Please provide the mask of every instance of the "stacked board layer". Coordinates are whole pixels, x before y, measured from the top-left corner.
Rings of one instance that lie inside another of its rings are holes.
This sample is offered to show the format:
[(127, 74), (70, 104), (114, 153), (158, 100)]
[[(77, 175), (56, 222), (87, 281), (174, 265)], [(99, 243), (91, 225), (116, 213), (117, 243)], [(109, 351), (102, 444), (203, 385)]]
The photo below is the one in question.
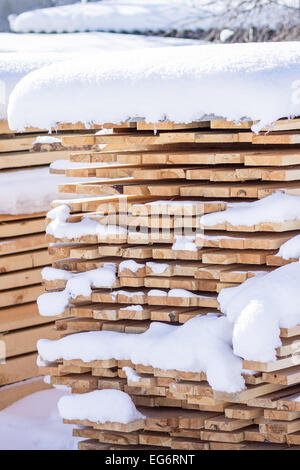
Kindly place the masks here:
[[(56, 338), (57, 334), (53, 328), (53, 318), (44, 318), (39, 315), (36, 304), (36, 298), (43, 290), (41, 283), (41, 269), (51, 263), (47, 248), (47, 242), (45, 238), (45, 212), (25, 214), (6, 214), (0, 200), (0, 347), (1, 351), (0, 376), (0, 386), (27, 379), (38, 375), (36, 348), (36, 341), (42, 337)], [(56, 142), (51, 144), (51, 136), (47, 144), (47, 132), (36, 129), (27, 129), (24, 134), (16, 134), (11, 131), (5, 121), (0, 121), (0, 173), (3, 178), (6, 174), (8, 179), (19, 171), (29, 171), (40, 168), (48, 168), (49, 164), (57, 160), (67, 160), (69, 152), (60, 143), (62, 135), (72, 135), (82, 131), (81, 125), (69, 125), (57, 127)], [(22, 184), (21, 180), (14, 184)], [(93, 130), (84, 132), (96, 132)], [(39, 141), (40, 135), (43, 139)]]
[[(111, 130), (93, 135), (67, 136), (62, 138), (64, 146), (107, 145), (100, 151), (70, 153), (70, 161), (86, 163), (86, 167), (65, 170), (67, 176), (86, 178), (86, 182), (61, 185), (60, 192), (74, 193), (74, 199), (68, 202), (69, 213), (63, 221), (65, 231), (46, 230), (53, 267), (67, 271), (72, 275), (114, 264), (117, 270), (117, 280), (111, 289), (92, 289), (90, 295), (73, 297), (56, 326), (62, 336), (79, 332), (104, 330), (140, 334), (148, 329), (150, 322), (157, 321), (179, 325), (198, 315), (221, 311), (217, 296), (222, 289), (235, 286), (260, 273), (270, 271), (293, 260), (285, 260), (276, 255), (282, 244), (300, 233), (300, 221), (295, 219), (278, 222), (262, 221), (256, 225), (221, 223), (209, 226), (201, 222), (201, 215), (223, 211), (244, 202), (254, 202), (280, 190), (287, 194), (300, 195), (300, 120), (282, 120), (275, 122), (271, 132), (252, 133), (250, 121), (237, 124), (224, 121), (197, 122), (188, 124), (158, 123), (154, 125), (143, 123), (105, 124), (102, 128)], [(128, 393), (145, 418), (125, 425), (121, 423), (97, 423), (86, 420), (68, 420), (85, 428), (76, 428), (73, 434), (87, 439), (79, 444), (81, 449), (152, 448), (191, 449), (285, 449), (300, 446), (300, 406), (295, 399), (300, 393), (300, 363), (297, 346), (300, 335), (300, 326), (280, 330), (282, 346), (278, 348), (276, 362), (243, 361), (246, 389), (235, 394), (213, 391), (204, 373), (164, 370), (115, 358), (86, 362), (77, 357), (44, 365), (40, 372), (51, 375), (52, 384), (69, 385), (74, 393), (84, 393), (99, 389), (113, 388)], [(53, 276), (44, 280), (46, 291), (62, 291), (67, 284), (66, 276)], [(93, 224), (93, 232), (81, 232), (81, 226), (87, 219)], [(129, 367), (139, 376), (134, 381), (122, 367)], [(63, 205), (65, 201), (53, 201), (53, 208)], [(96, 182), (88, 179), (99, 178)]]

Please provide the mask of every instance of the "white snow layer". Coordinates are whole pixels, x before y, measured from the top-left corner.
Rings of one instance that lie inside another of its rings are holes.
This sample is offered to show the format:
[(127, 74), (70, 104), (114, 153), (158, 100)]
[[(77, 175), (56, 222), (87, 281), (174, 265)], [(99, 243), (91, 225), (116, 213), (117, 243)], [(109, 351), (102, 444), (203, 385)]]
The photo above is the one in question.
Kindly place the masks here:
[(277, 254), (277, 256), (279, 256), (286, 260), (300, 258), (300, 235), (298, 235), (294, 237), (285, 242), (280, 248)]
[(168, 269), (169, 265), (166, 263), (152, 262), (148, 262), (147, 261), (146, 266), (149, 267), (154, 274), (161, 274)]
[(62, 269), (60, 269), (50, 267), (46, 267), (41, 270), (42, 279), (45, 280), (49, 281), (58, 280), (66, 280), (68, 281), (73, 275), (73, 273)]
[(98, 423), (115, 422), (126, 424), (144, 418), (144, 417), (136, 408), (130, 396), (123, 391), (111, 389), (103, 389), (81, 394), (77, 394), (67, 395), (61, 398), (58, 403), (58, 408), (62, 418), (70, 420), (87, 420)]
[(176, 240), (174, 244), (172, 246), (172, 250), (178, 251), (176, 250), (191, 251), (196, 252), (198, 249), (195, 243), (195, 236), (176, 236)]
[(271, 195), (260, 200), (248, 203), (239, 203), (223, 211), (207, 214), (202, 216), (200, 221), (205, 226), (213, 226), (219, 224), (229, 223), (236, 226), (243, 225), (250, 226), (265, 222), (283, 222), (289, 220), (300, 220), (300, 197), (286, 194), (278, 191)]
[(65, 238), (69, 239), (78, 238), (88, 235), (97, 235), (101, 243), (101, 237), (105, 237), (108, 235), (119, 235), (127, 233), (127, 229), (114, 225), (103, 225), (94, 220), (84, 216), (80, 222), (66, 222), (70, 214), (70, 208), (66, 205), (61, 205), (48, 212), (47, 217), (53, 220), (47, 225), (46, 232), (47, 234), (52, 235), (57, 238)]
[(34, 169), (8, 172), (4, 172), (0, 174), (0, 214), (31, 214), (48, 211), (51, 203), (54, 199), (65, 199), (70, 198), (70, 195), (58, 193), (58, 185), (61, 184), (84, 181), (84, 178), (68, 178), (64, 175), (60, 174), (49, 174), (49, 168)]
[[(10, 95), (14, 87), (20, 79), (30, 72), (37, 69), (61, 60), (66, 60), (71, 58), (70, 54), (67, 56), (58, 52), (48, 52), (47, 54), (35, 52), (36, 53), (24, 52), (21, 54), (17, 52), (9, 53), (5, 52), (0, 54), (0, 120), (5, 120), (7, 117), (7, 107)], [(0, 42), (2, 38), (0, 33)], [(0, 48), (0, 52), (1, 52), (1, 45)]]
[(289, 24), (293, 24), (297, 21), (294, 9), (285, 9), (282, 5), (272, 2), (268, 2), (263, 0), (259, 2), (259, 8), (253, 8), (255, 2), (251, 1), (242, 3), (236, 0), (230, 1), (219, 0), (213, 1), (202, 0), (195, 2), (180, 0), (104, 0), (100, 2), (86, 3), (78, 3), (71, 5), (27, 11), (18, 15), (9, 15), (10, 29), (17, 32), (64, 32), (101, 30), (116, 31), (137, 31), (181, 29), (197, 29), (222, 28), (226, 26), (247, 28), (251, 26), (261, 27), (265, 26), (274, 27), (285, 20)]
[(142, 268), (146, 265), (139, 263), (138, 263), (134, 260), (123, 260), (119, 265), (119, 272), (121, 272), (126, 269), (127, 269), (132, 272), (135, 273), (141, 268)]
[(84, 56), (88, 56), (95, 57), (95, 54), (99, 55), (107, 53), (107, 51), (124, 51), (134, 49), (144, 48), (188, 45), (191, 44), (198, 44), (198, 41), (173, 38), (149, 37), (108, 33), (102, 33), (86, 33), (65, 35), (25, 34), (21, 35), (9, 33), (0, 33), (0, 120), (7, 120), (7, 108), (10, 94), (17, 83), (27, 74), (44, 66), (73, 59), (78, 60)]
[(198, 316), (188, 321), (183, 326), (174, 326), (156, 322), (152, 323), (147, 331), (141, 334), (132, 334), (107, 331), (91, 332), (76, 334), (54, 341), (43, 339), (38, 342), (38, 352), (44, 360), (54, 361), (60, 358), (69, 359), (81, 359), (86, 362), (105, 359), (130, 360), (135, 364), (142, 364), (164, 369), (173, 369), (185, 371), (198, 372), (202, 371), (206, 372), (208, 381), (214, 389), (232, 392), (241, 391), (244, 387), (244, 380), (241, 374), (242, 370), (242, 364), (241, 359), (234, 355), (231, 346), (232, 326), (225, 317), (212, 316)]
[(62, 140), (58, 138), (48, 135), (46, 136), (38, 136), (33, 143), (33, 145), (38, 144), (47, 144), (62, 143)]
[(268, 125), (278, 118), (300, 115), (299, 83), (300, 69), (300, 42), (276, 43), (216, 44), (212, 45), (190, 46), (178, 49), (168, 48), (141, 50), (106, 54), (90, 59), (75, 60), (48, 66), (29, 74), (18, 83), (11, 95), (8, 111), (9, 124), (12, 129), (21, 130), (28, 126), (51, 129), (58, 122), (79, 122), (90, 123), (119, 122), (131, 119), (143, 119), (149, 122), (164, 120), (179, 122), (189, 122), (199, 120), (212, 115), (235, 121), (247, 118), (260, 121), (255, 130)]
[(54, 389), (37, 392), (18, 401), (0, 412), (0, 450), (76, 450), (78, 440), (72, 436), (72, 426), (63, 424), (57, 408), (57, 401), (67, 392)]
[(125, 372), (127, 379), (133, 382), (139, 382), (140, 378), (141, 380), (141, 375), (140, 377), (133, 368), (126, 366), (121, 369)]
[(199, 44), (199, 41), (186, 39), (154, 36), (149, 36), (126, 34), (122, 34), (99, 32), (91, 32), (87, 33), (61, 34), (28, 34), (0, 33), (0, 52), (17, 52), (22, 53), (37, 52), (44, 53), (45, 56), (50, 52), (74, 52), (81, 53), (89, 51), (94, 54), (100, 51), (104, 51), (109, 48), (111, 50), (123, 50), (152, 47), (175, 46)]
[(37, 300), (40, 315), (47, 316), (59, 315), (63, 313), (68, 305), (70, 300), (80, 296), (88, 297), (92, 293), (91, 288), (111, 288), (116, 280), (116, 266), (108, 262), (106, 267), (99, 268), (80, 273), (72, 273), (62, 270), (54, 268), (45, 268), (42, 273), (43, 278), (48, 280), (59, 279), (67, 280), (66, 288), (62, 291), (45, 293), (39, 296)]
[(300, 304), (299, 300), (300, 292), (299, 288), (300, 282), (300, 262), (294, 262), (268, 273), (255, 276), (237, 287), (223, 289), (218, 296), (222, 313), (226, 314), (228, 319), (233, 325), (233, 334), (232, 339), (234, 353), (245, 359), (266, 362), (276, 360), (276, 348), (281, 346), (280, 336), (280, 327), (290, 328), (300, 324)]

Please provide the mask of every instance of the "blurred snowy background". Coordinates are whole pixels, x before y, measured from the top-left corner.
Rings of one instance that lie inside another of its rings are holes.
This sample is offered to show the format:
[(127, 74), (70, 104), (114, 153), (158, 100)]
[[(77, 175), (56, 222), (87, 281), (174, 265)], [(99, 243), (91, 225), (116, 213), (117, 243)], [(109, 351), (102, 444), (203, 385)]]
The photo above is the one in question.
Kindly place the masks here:
[(34, 10), (32, 9), (51, 7), (61, 5), (71, 4), (76, 2), (79, 0), (0, 0), (0, 31), (9, 31), (9, 24), (7, 19), (10, 14), (18, 14), (28, 10)]
[[(17, 26), (11, 22), (10, 27), (15, 32), (37, 32), (61, 32), (59, 28), (62, 23), (59, 19), (60, 15), (70, 19), (66, 32), (76, 32), (77, 24), (72, 25), (71, 15), (75, 14), (72, 5), (65, 10), (63, 6), (78, 3), (94, 3), (94, 9), (83, 15), (83, 25), (80, 31), (102, 31), (140, 33), (150, 35), (155, 35), (207, 40), (217, 42), (236, 42), (298, 40), (300, 36), (300, 0), (104, 0), (100, 1), (92, 0), (0, 0), (0, 31), (9, 31), (8, 15), (18, 15), (23, 12), (42, 8), (57, 7), (63, 7), (60, 11), (55, 8), (48, 13), (43, 12), (42, 17), (37, 15), (28, 22), (28, 18), (18, 17)], [(53, 30), (53, 22), (57, 22), (58, 31)], [(123, 19), (120, 28), (120, 15)], [(47, 29), (42, 31), (42, 25)]]

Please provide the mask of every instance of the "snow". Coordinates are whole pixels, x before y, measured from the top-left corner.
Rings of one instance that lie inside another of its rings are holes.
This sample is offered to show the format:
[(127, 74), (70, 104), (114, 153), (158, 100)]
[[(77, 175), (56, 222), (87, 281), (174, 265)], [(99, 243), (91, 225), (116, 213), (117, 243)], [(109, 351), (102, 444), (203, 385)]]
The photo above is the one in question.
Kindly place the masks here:
[(191, 251), (195, 252), (199, 250), (198, 249), (195, 243), (194, 244), (196, 236), (177, 236), (175, 242), (172, 246), (172, 250), (178, 250)]
[(271, 195), (260, 200), (248, 203), (240, 203), (229, 208), (223, 211), (207, 214), (202, 216), (200, 222), (205, 226), (212, 226), (227, 223), (237, 226), (241, 225), (250, 226), (265, 222), (283, 222), (289, 220), (300, 220), (300, 197), (286, 194), (278, 191)]
[[(214, 1), (202, 0), (195, 2), (179, 0), (103, 0), (100, 2), (86, 3), (34, 10), (15, 15), (9, 15), (10, 28), (17, 32), (62, 32), (103, 30), (108, 31), (138, 31), (159, 30), (168, 31), (174, 29), (204, 29), (230, 27), (242, 27), (247, 28), (251, 26), (260, 27), (267, 26), (275, 28), (279, 24), (284, 22), (291, 25), (297, 22), (295, 9), (288, 10), (282, 5), (272, 2), (263, 1), (259, 2), (260, 8), (253, 8), (255, 2), (225, 1), (218, 0)], [(283, 3), (292, 2), (288, 0)]]
[(114, 225), (103, 225), (94, 220), (84, 216), (80, 222), (70, 223), (66, 221), (70, 214), (70, 208), (66, 205), (61, 205), (48, 212), (47, 216), (53, 220), (48, 225), (45, 232), (57, 238), (62, 238), (73, 239), (88, 235), (97, 235), (100, 243), (102, 238), (111, 235), (119, 235), (126, 234), (127, 230), (122, 227)]
[(50, 316), (59, 315), (63, 313), (71, 300), (79, 296), (83, 296), (87, 297), (91, 295), (91, 288), (112, 288), (116, 280), (116, 266), (112, 264), (108, 265), (107, 266), (91, 270), (81, 273), (72, 273), (62, 270), (54, 268), (47, 268), (43, 270), (42, 275), (51, 278), (48, 280), (59, 279), (63, 279), (67, 280), (66, 286), (63, 291), (45, 293), (39, 296), (37, 300), (40, 315), (45, 316)]
[(33, 145), (40, 144), (47, 144), (62, 143), (62, 140), (58, 138), (56, 138), (52, 136), (46, 135), (48, 136), (38, 136), (33, 143)]
[(98, 423), (115, 422), (126, 424), (144, 418), (144, 417), (136, 408), (130, 396), (123, 391), (111, 389), (105, 389), (103, 390), (97, 390), (82, 394), (74, 394), (61, 397), (58, 403), (58, 408), (62, 418), (70, 420), (87, 420)]
[(48, 211), (51, 203), (54, 199), (67, 199), (73, 196), (69, 194), (62, 194), (58, 192), (58, 185), (75, 182), (83, 182), (86, 178), (70, 178), (60, 174), (49, 174), (49, 168), (34, 169), (15, 171), (2, 172), (0, 175), (0, 214), (10, 214), (14, 215), (27, 214), (31, 214)]
[(135, 371), (133, 368), (126, 366), (121, 369), (125, 372), (127, 379), (133, 382), (139, 382), (139, 381), (141, 378)]
[(260, 122), (253, 127), (255, 131), (270, 124), (279, 118), (300, 115), (300, 102), (298, 98), (300, 69), (300, 42), (286, 42), (280, 43), (218, 44), (194, 46), (187, 46), (179, 49), (165, 48), (116, 52), (90, 58), (50, 65), (30, 73), (18, 83), (11, 94), (8, 112), (9, 124), (12, 129), (21, 130), (28, 126), (50, 129), (60, 122), (76, 122), (81, 121), (85, 124), (111, 122), (117, 123), (133, 119), (141, 119), (151, 123), (165, 120), (177, 122), (192, 122), (214, 116), (234, 121), (239, 121), (244, 118)]
[(65, 310), (69, 303), (70, 297), (70, 293), (65, 290), (58, 292), (48, 292), (38, 297), (37, 301), (39, 312), (41, 316), (52, 316), (59, 315), (63, 314)]
[(136, 273), (139, 269), (144, 267), (145, 265), (137, 262), (133, 260), (124, 260), (126, 261), (122, 261), (119, 265), (119, 272), (121, 272), (126, 269), (134, 273)]
[(290, 328), (300, 324), (300, 293), (299, 289), (300, 281), (300, 262), (294, 262), (268, 273), (258, 274), (237, 287), (223, 289), (218, 296), (221, 310), (233, 325), (233, 349), (235, 353), (245, 359), (264, 362), (276, 361), (276, 348), (281, 345), (280, 336), (280, 328)]
[[(39, 367), (46, 367), (50, 365), (51, 363), (52, 365), (52, 363), (45, 361), (39, 356), (37, 356), (36, 365)], [(45, 383), (48, 383), (48, 382), (44, 380)], [(50, 384), (51, 384), (51, 379), (49, 383)], [(45, 380), (45, 377), (44, 378)]]
[(120, 310), (138, 311), (143, 311), (143, 309), (142, 305), (131, 305), (124, 307), (120, 308)]
[(51, 281), (60, 279), (63, 280), (70, 280), (73, 275), (72, 273), (62, 269), (60, 269), (49, 267), (45, 267), (41, 272), (41, 273), (43, 280)]
[(146, 266), (150, 268), (153, 273), (158, 275), (163, 273), (167, 268), (168, 270), (169, 265), (165, 263), (152, 262), (148, 262), (147, 261)]
[(159, 296), (157, 297), (167, 296), (168, 294), (167, 292), (162, 290), (156, 289), (152, 289), (148, 292), (148, 296), (152, 296), (156, 297)]
[(113, 51), (120, 50), (140, 49), (145, 48), (188, 45), (199, 44), (199, 41), (187, 39), (163, 37), (158, 37), (128, 34), (122, 34), (103, 32), (91, 32), (87, 33), (55, 34), (28, 34), (0, 33), (0, 52), (16, 52), (23, 54), (37, 52), (47, 55), (54, 52), (60, 53), (87, 53), (87, 51), (93, 54), (109, 49)]
[[(0, 54), (0, 120), (5, 120), (7, 117), (7, 107), (10, 95), (13, 89), (20, 79), (30, 72), (49, 64), (72, 58), (70, 54), (67, 56), (61, 53), (49, 51), (47, 54), (37, 52), (33, 53), (25, 51), (21, 53), (15, 52), (9, 53), (6, 51)], [(0, 33), (0, 44), (6, 44), (2, 43), (2, 39), (5, 39), (5, 34), (4, 37)], [(0, 45), (0, 53), (2, 51)]]
[(202, 297), (204, 296), (199, 296), (185, 289), (172, 289), (168, 291), (168, 297), (173, 297), (190, 298), (197, 298)]
[(202, 298), (207, 298), (208, 296), (201, 294), (199, 295), (185, 289), (172, 289), (165, 291), (157, 289), (151, 289), (148, 293), (147, 295), (150, 296), (159, 297), (166, 296), (171, 297), (192, 298), (199, 298), (204, 299)]
[(74, 334), (55, 341), (44, 339), (38, 341), (38, 352), (44, 360), (54, 361), (60, 358), (69, 359), (80, 359), (85, 362), (115, 358), (119, 360), (131, 360), (133, 364), (139, 364), (150, 365), (156, 368), (196, 372), (205, 372), (209, 383), (213, 389), (230, 392), (237, 392), (244, 389), (244, 380), (242, 376), (242, 360), (234, 355), (231, 347), (232, 325), (225, 317), (218, 317), (214, 315), (207, 316), (197, 316), (180, 326), (173, 326), (157, 322), (153, 322), (145, 333), (134, 334), (105, 331)]
[(57, 401), (67, 392), (53, 389), (37, 392), (18, 401), (0, 412), (0, 450), (76, 450), (77, 446), (77, 439), (72, 437), (72, 426), (63, 424), (57, 409)]
[(85, 4), (79, 3), (74, 5), (43, 9), (21, 13), (20, 15), (10, 15), (9, 20), (11, 30), (17, 32), (58, 32), (91, 31), (100, 30), (121, 32), (119, 31), (135, 32), (133, 31), (162, 30), (169, 29), (176, 24), (181, 25), (186, 16), (193, 14), (193, 9), (184, 2), (176, 0), (171, 3), (165, 0), (148, 0), (144, 2), (139, 2), (135, 0), (123, 0), (106, 1)]
[(142, 291), (133, 291), (121, 290), (117, 290), (112, 293), (113, 296), (122, 295), (124, 295), (130, 298), (131, 297), (142, 295), (144, 295), (144, 292)]
[(294, 237), (285, 242), (280, 248), (278, 254), (277, 252), (277, 256), (279, 256), (286, 260), (300, 258), (300, 235), (298, 235)]
[(231, 37), (234, 33), (235, 32), (229, 29), (223, 29), (220, 33), (220, 41), (223, 42), (224, 42)]
[(179, 46), (200, 43), (197, 41), (174, 38), (150, 37), (96, 32), (94, 33), (84, 33), (64, 35), (26, 34), (0, 33), (0, 120), (7, 120), (7, 108), (10, 95), (15, 86), (25, 75), (46, 65), (55, 64), (61, 61), (74, 60), (78, 60), (84, 56), (90, 56), (92, 61), (96, 54), (99, 57), (113, 51), (125, 51), (133, 49), (137, 49), (167, 46)]
[[(79, 162), (71, 162), (68, 160), (57, 160), (49, 165), (51, 170), (55, 170), (64, 171), (68, 169), (87, 168), (99, 167), (99, 163)], [(101, 162), (101, 167), (102, 165), (106, 165), (108, 166), (113, 164), (113, 162)]]

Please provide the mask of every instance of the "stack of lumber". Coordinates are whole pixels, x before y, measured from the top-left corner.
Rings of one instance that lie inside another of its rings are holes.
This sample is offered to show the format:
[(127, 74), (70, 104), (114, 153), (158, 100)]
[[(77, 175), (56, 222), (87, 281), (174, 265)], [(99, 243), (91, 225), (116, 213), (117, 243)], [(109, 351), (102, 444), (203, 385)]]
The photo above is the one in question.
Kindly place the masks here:
[[(0, 348), (0, 356), (1, 360), (0, 369), (0, 386), (37, 376), (38, 368), (36, 364), (36, 341), (42, 337), (49, 337), (53, 338), (57, 336), (53, 328), (53, 318), (44, 318), (39, 315), (35, 301), (37, 297), (43, 290), (41, 283), (41, 269), (51, 263), (47, 248), (47, 243), (45, 237), (45, 213), (15, 214), (3, 214), (0, 200)], [(7, 174), (8, 180), (13, 172), (47, 167), (54, 161), (68, 158), (68, 152), (60, 142), (51, 143), (35, 142), (39, 136), (47, 137), (47, 132), (36, 129), (27, 129), (24, 134), (15, 134), (9, 128), (7, 122), (0, 120), (0, 174)], [(55, 137), (60, 139), (63, 135), (68, 136), (76, 135), (83, 130), (81, 125), (67, 125), (58, 127)]]
[[(117, 267), (118, 277), (113, 289), (93, 289), (91, 295), (75, 297), (55, 325), (62, 336), (84, 331), (108, 330), (129, 333), (141, 333), (147, 330), (151, 321), (182, 324), (196, 315), (219, 311), (218, 293), (222, 289), (238, 285), (258, 273), (270, 271), (289, 262), (276, 255), (281, 245), (300, 232), (300, 221), (262, 222), (256, 225), (233, 225), (226, 223), (205, 227), (200, 222), (201, 215), (226, 210), (230, 205), (261, 199), (279, 190), (288, 194), (300, 195), (300, 119), (288, 120), (282, 119), (275, 123), (272, 131), (256, 134), (251, 131), (252, 122), (234, 123), (220, 120), (182, 124), (161, 122), (154, 125), (142, 122), (103, 125), (113, 131), (87, 135), (69, 135), (61, 138), (66, 147), (105, 144), (105, 149), (88, 153), (72, 152), (69, 161), (87, 163), (86, 167), (66, 169), (66, 176), (87, 178), (86, 182), (61, 185), (60, 192), (74, 193), (74, 199), (67, 202), (70, 212), (67, 222), (75, 224), (87, 218), (98, 222), (100, 235), (90, 234), (72, 238), (60, 237), (48, 233), (47, 239), (53, 267), (79, 274), (114, 262)], [(88, 421), (72, 420), (75, 425), (86, 426), (74, 430), (74, 434), (88, 439), (80, 443), (81, 449), (154, 448), (189, 449), (286, 449), (300, 445), (300, 404), (293, 399), (300, 394), (299, 327), (281, 329), (282, 346), (278, 348), (276, 361), (265, 363), (244, 360), (246, 389), (238, 393), (215, 392), (209, 385), (205, 374), (175, 370), (163, 370), (114, 358), (107, 360), (84, 362), (78, 358), (58, 361), (41, 367), (40, 372), (51, 376), (52, 383), (71, 386), (74, 393), (83, 393), (98, 389), (114, 388), (128, 393), (145, 418), (128, 424), (110, 423), (101, 424)], [(67, 280), (45, 280), (46, 291), (63, 291)], [(123, 370), (124, 366), (133, 368), (140, 377), (138, 381), (131, 381)], [(104, 229), (115, 225), (125, 228), (117, 233)], [(53, 201), (53, 207), (64, 205), (63, 201)], [(88, 179), (97, 176), (97, 182)]]

